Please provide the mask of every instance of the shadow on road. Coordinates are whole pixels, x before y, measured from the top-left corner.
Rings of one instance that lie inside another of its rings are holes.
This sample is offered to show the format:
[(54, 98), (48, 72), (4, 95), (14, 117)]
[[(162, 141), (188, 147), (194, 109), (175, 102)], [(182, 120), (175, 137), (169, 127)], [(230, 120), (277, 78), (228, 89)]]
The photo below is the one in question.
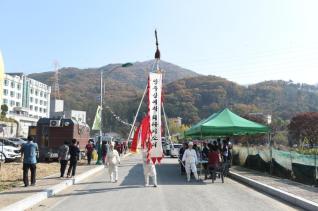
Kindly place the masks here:
[(136, 186), (134, 185), (140, 186), (144, 186), (144, 179), (143, 168), (142, 164), (138, 163), (140, 164), (135, 165), (129, 170), (128, 174), (124, 179), (120, 185), (121, 186)]
[(181, 175), (180, 168), (179, 164), (173, 164), (167, 163), (169, 164), (165, 164), (157, 165), (158, 184), (161, 185), (183, 185), (187, 184), (192, 185), (207, 185), (202, 181), (195, 181), (195, 180), (192, 176), (190, 184), (189, 182), (188, 184), (186, 180), (186, 175)]
[[(163, 164), (156, 165), (157, 175), (158, 181), (158, 185), (162, 186), (163, 185), (183, 185), (187, 184), (192, 185), (205, 185), (207, 184), (201, 181), (195, 181), (193, 177), (190, 183), (186, 183), (186, 176), (180, 174), (180, 168), (178, 164), (163, 163)], [(144, 179), (143, 168), (142, 164), (138, 164), (136, 165), (130, 169), (128, 174), (124, 179), (120, 186), (129, 186), (136, 185), (143, 186), (144, 184)]]
[(119, 186), (117, 187), (100, 188), (96, 189), (76, 190), (73, 190), (75, 191), (71, 193), (55, 195), (54, 198), (66, 197), (69, 196), (84, 195), (91, 194), (104, 193), (114, 191), (118, 191), (126, 189), (141, 188), (140, 186)]

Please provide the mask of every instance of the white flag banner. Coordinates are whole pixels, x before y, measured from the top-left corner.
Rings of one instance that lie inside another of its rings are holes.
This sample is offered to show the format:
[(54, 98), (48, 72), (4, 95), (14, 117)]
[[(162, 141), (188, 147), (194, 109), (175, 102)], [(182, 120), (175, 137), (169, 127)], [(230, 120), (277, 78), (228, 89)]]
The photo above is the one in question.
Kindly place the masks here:
[(149, 87), (148, 85), (149, 102), (148, 106), (149, 106), (150, 127), (151, 133), (151, 144), (152, 146), (149, 153), (150, 157), (150, 158), (155, 164), (157, 160), (159, 163), (163, 156), (162, 144), (161, 139), (161, 116), (162, 86), (162, 74), (160, 73), (150, 73), (149, 76)]

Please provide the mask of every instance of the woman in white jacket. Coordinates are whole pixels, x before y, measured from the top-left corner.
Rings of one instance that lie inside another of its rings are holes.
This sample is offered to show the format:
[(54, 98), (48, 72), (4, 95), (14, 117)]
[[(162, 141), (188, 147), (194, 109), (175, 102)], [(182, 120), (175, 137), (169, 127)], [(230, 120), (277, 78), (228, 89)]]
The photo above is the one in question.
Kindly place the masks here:
[[(108, 169), (110, 177), (110, 181), (113, 182), (117, 182), (118, 180), (118, 164), (120, 164), (120, 159), (118, 151), (115, 149), (114, 148), (114, 143), (112, 142), (109, 147), (109, 151), (107, 153), (106, 158), (106, 162), (108, 166)], [(115, 181), (114, 178), (114, 174), (115, 176)]]
[(193, 148), (193, 142), (189, 142), (188, 147), (185, 151), (182, 158), (182, 161), (185, 162), (185, 168), (187, 175), (187, 179), (188, 183), (190, 181), (191, 171), (192, 171), (194, 175), (196, 180), (198, 180), (198, 177), (196, 165), (198, 161), (197, 155), (195, 150)]

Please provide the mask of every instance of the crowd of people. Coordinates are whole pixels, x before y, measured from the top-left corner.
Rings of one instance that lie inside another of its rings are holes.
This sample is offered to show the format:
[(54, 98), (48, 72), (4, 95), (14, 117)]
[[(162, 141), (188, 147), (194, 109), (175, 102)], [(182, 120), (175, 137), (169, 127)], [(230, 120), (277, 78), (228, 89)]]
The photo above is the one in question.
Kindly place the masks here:
[[(60, 164), (60, 177), (63, 178), (65, 174), (68, 165), (66, 177), (70, 178), (75, 176), (78, 162), (81, 158), (81, 153), (79, 143), (75, 138), (70, 141), (65, 141), (64, 144), (59, 147), (58, 155), (58, 159)], [(102, 162), (106, 167), (107, 165), (111, 182), (118, 182), (118, 165), (120, 162), (120, 156), (128, 151), (128, 147), (126, 143), (112, 142), (107, 142), (103, 141), (101, 147), (101, 156)], [(23, 144), (21, 148), (21, 154), (23, 158), (23, 181), (25, 187), (29, 186), (29, 170), (31, 173), (31, 184), (33, 187), (36, 183), (36, 165), (39, 158), (39, 151), (38, 144), (34, 142), (33, 137), (29, 136), (27, 143)], [(85, 152), (87, 159), (87, 164), (91, 165), (92, 160), (98, 149), (92, 140), (89, 140), (85, 147)]]
[[(217, 169), (223, 168), (225, 175), (230, 166), (232, 157), (231, 150), (231, 144), (228, 137), (222, 141), (219, 138), (213, 141), (203, 142), (201, 147), (200, 147), (192, 142), (187, 143), (185, 142), (179, 151), (179, 160), (180, 164), (181, 174), (187, 174), (187, 181), (189, 182), (191, 177), (191, 173), (193, 174), (196, 180), (198, 180), (197, 166), (200, 161), (206, 161), (202, 164), (204, 171), (205, 175), (205, 179), (207, 179), (209, 174), (210, 173)], [(212, 174), (209, 175), (213, 176)]]
[[(199, 180), (197, 168), (198, 163), (201, 161), (205, 174), (205, 179), (207, 179), (210, 172), (223, 166), (226, 170), (230, 165), (232, 157), (231, 154), (231, 145), (228, 137), (222, 141), (218, 139), (211, 141), (201, 143), (200, 146), (192, 142), (187, 143), (185, 142), (179, 151), (179, 159), (181, 170), (181, 174), (186, 174), (188, 183), (190, 181), (192, 172), (195, 179)], [(120, 163), (120, 155), (128, 150), (128, 146), (124, 144), (120, 144), (112, 142), (102, 142), (100, 149), (101, 151), (101, 159), (103, 164), (108, 167), (109, 176), (111, 182), (118, 182), (118, 166)], [(74, 177), (76, 173), (77, 164), (80, 157), (80, 151), (79, 144), (76, 139), (72, 139), (70, 144), (67, 140), (59, 149), (58, 157), (60, 164), (60, 177), (63, 178), (68, 165), (66, 177)], [(28, 175), (29, 169), (31, 172), (31, 185), (35, 185), (36, 181), (36, 165), (38, 157), (38, 145), (34, 143), (32, 137), (28, 137), (28, 142), (22, 145), (21, 152), (24, 156), (23, 165), (23, 180), (26, 187), (29, 185)], [(155, 166), (150, 162), (148, 161), (145, 151), (143, 154), (143, 162), (145, 182), (145, 186), (149, 186), (149, 177), (151, 177), (153, 182), (153, 186), (157, 188), (157, 178)], [(96, 147), (93, 142), (89, 141), (85, 146), (85, 150), (87, 158), (87, 164), (90, 165)]]

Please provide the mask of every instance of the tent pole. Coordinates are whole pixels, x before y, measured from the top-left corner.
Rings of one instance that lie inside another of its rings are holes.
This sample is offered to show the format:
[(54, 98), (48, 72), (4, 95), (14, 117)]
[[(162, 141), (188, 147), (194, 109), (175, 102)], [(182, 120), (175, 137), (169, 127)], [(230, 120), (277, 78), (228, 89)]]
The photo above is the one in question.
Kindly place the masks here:
[(273, 161), (272, 150), (271, 135), (269, 131), (268, 135), (268, 139), (270, 150), (270, 175), (272, 175), (273, 171)]

